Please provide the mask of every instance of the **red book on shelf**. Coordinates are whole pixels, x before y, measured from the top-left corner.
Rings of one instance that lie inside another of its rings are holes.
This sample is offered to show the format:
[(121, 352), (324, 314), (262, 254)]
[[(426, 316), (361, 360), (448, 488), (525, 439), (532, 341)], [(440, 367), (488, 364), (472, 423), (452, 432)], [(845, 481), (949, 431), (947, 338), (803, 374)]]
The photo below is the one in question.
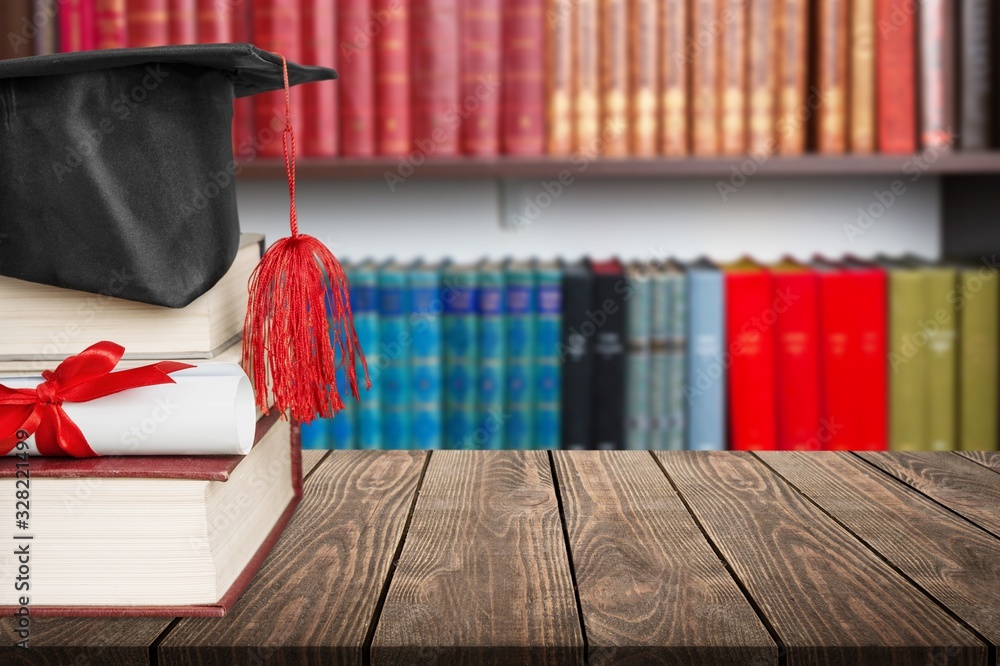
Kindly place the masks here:
[(916, 14), (908, 11), (909, 4), (908, 0), (878, 0), (875, 36), (877, 69), (877, 131), (879, 151), (883, 153), (913, 154), (917, 148), (916, 109), (916, 49), (915, 32)]
[[(504, 5), (503, 27), (504, 35), (502, 107), (502, 121), (503, 151), (508, 154), (523, 155), (541, 155), (545, 150), (545, 33), (544, 0), (508, 0)], [(627, 134), (623, 132), (624, 142), (627, 147)], [(624, 76), (627, 86), (627, 64)], [(626, 30), (628, 24), (622, 24), (622, 31)]]
[(202, 43), (228, 43), (233, 42), (232, 19), (232, 6), (226, 2), (221, 3), (216, 0), (197, 0), (197, 42)]
[[(284, 55), (288, 61), (301, 61), (301, 52), (299, 47), (300, 31), (300, 18), (298, 0), (253, 0), (252, 13), (253, 43), (261, 49)], [(259, 149), (258, 154), (262, 157), (282, 157), (283, 153), (282, 131), (285, 125), (285, 93), (279, 90), (254, 96), (256, 133), (253, 138)], [(291, 111), (293, 128), (300, 128), (303, 110), (301, 88), (291, 88)]]
[(169, 0), (169, 35), (170, 43), (175, 45), (197, 43), (197, 0)]
[(375, 89), (374, 84), (375, 50), (372, 38), (367, 27), (371, 19), (372, 0), (338, 0), (338, 48), (341, 150), (344, 156), (367, 157), (375, 154)]
[(477, 90), (482, 89), (482, 79), (500, 81), (501, 74), (503, 45), (501, 41), (502, 27), (501, 12), (502, 2), (498, 0), (466, 0), (461, 4), (460, 19), (460, 51), (462, 67), (460, 93), (462, 100), (476, 99), (480, 101), (475, 108), (470, 107), (461, 127), (461, 145), (463, 154), (492, 156), (499, 152), (500, 94), (492, 94), (485, 96), (477, 95)]
[(377, 152), (382, 155), (407, 155), (412, 148), (410, 94), (410, 0), (375, 0), (376, 12), (383, 24), (382, 30), (376, 37), (375, 87)]
[[(244, 161), (251, 159), (256, 155), (257, 148), (254, 144), (255, 140), (255, 108), (254, 103), (255, 97), (246, 97), (234, 100), (233, 138), (234, 154), (237, 160)], [(239, 43), (253, 41), (251, 35), (250, 2), (241, 2), (233, 5), (227, 5), (229, 17), (229, 41)]]
[[(325, 81), (307, 86), (302, 90), (303, 110), (303, 124), (297, 132), (297, 139), (303, 156), (327, 157), (336, 155), (338, 150), (338, 89), (335, 81)], [(335, 68), (336, 39), (336, 0), (301, 0), (301, 28), (302, 64)]]
[(723, 19), (724, 26), (720, 43), (719, 74), (719, 98), (720, 102), (719, 117), (719, 139), (721, 143), (721, 152), (730, 155), (740, 155), (746, 152), (747, 66), (747, 32), (748, 10), (746, 0), (722, 0), (724, 14), (729, 19)]
[[(459, 100), (460, 83), (459, 78), (458, 24), (459, 20), (457, 0), (414, 0), (411, 8), (412, 62), (412, 133), (414, 150), (425, 156), (459, 154), (459, 125), (462, 109)], [(495, 81), (489, 95), (500, 95), (500, 81)]]
[(127, 34), (126, 0), (95, 0), (95, 48), (100, 49), (124, 48), (128, 45)]
[(690, 44), (698, 44), (696, 37), (717, 21), (722, 8), (721, 0), (692, 0), (690, 7), (691, 14), (690, 23), (692, 34), (685, 46), (684, 54), (694, 51), (690, 58), (691, 119), (692, 153), (697, 156), (714, 156), (718, 154), (721, 144), (718, 129), (718, 112), (721, 107), (718, 97), (718, 78), (721, 71), (716, 38), (712, 39), (703, 47), (692, 49)]
[(854, 425), (856, 432), (855, 447), (859, 450), (886, 450), (888, 446), (887, 397), (887, 343), (886, 318), (887, 304), (885, 271), (881, 267), (859, 262), (850, 267), (852, 302), (854, 311), (853, 320), (857, 345), (857, 363), (854, 375), (854, 390), (856, 403)]
[(143, 47), (160, 46), (169, 44), (169, 31), (170, 25), (168, 0), (127, 0), (127, 20), (128, 42), (129, 47)]
[(848, 41), (849, 25), (848, 0), (818, 0), (817, 32), (818, 36), (817, 52), (818, 84), (824, 100), (819, 108), (817, 146), (818, 152), (826, 154), (844, 154), (847, 148), (848, 108)]
[(775, 326), (775, 352), (777, 432), (776, 444), (779, 450), (820, 450), (828, 435), (820, 420), (819, 287), (817, 274), (794, 262), (786, 260), (772, 269), (775, 302), (784, 310), (777, 315)]
[(776, 447), (775, 367), (774, 324), (779, 315), (770, 273), (750, 261), (743, 261), (725, 269), (726, 291), (725, 298), (726, 310), (727, 348), (733, 354), (729, 372), (730, 440), (732, 450), (772, 450)]
[(95, 11), (94, 0), (64, 0), (59, 5), (59, 38), (60, 52), (64, 53), (91, 50), (95, 48), (95, 27), (94, 23)]
[(954, 3), (944, 0), (923, 0), (920, 4), (919, 16), (920, 74), (920, 134), (922, 146), (945, 149), (953, 145), (955, 129), (954, 22)]
[(574, 55), (574, 32), (573, 15), (577, 5), (569, 0), (547, 0), (546, 18), (546, 41), (547, 49), (546, 72), (546, 118), (547, 122), (546, 143), (547, 153), (555, 155), (570, 155), (573, 151), (574, 139), (573, 116), (573, 81), (576, 62)]

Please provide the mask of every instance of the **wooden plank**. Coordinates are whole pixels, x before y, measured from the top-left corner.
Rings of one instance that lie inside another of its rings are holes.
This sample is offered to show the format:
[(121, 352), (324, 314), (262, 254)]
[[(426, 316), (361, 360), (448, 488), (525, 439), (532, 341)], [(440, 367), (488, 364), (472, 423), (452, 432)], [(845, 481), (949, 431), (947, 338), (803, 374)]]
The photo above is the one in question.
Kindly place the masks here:
[(306, 482), (303, 502), (278, 545), (234, 609), (223, 619), (188, 618), (180, 621), (159, 646), (159, 664), (190, 664), (266, 663), (270, 666), (309, 663), (361, 664), (362, 647), (403, 530), (427, 455), (423, 452), (398, 451), (392, 452), (342, 451), (327, 457)]
[(994, 645), (1000, 644), (1000, 541), (912, 489), (890, 478), (853, 456), (844, 453), (760, 452), (759, 456), (784, 478), (878, 552), (888, 561)]
[(548, 456), (543, 451), (443, 451), (433, 453), (371, 648), (371, 664), (582, 664), (584, 649), (571, 575)]
[(989, 469), (960, 456), (949, 453), (933, 452), (858, 452), (861, 457), (983, 528), (1000, 537), (1000, 475)]
[(649, 453), (644, 451), (577, 451), (555, 453), (555, 463), (588, 643), (589, 664), (596, 665), (624, 663), (647, 664), (777, 664), (778, 648)]
[(304, 477), (308, 475), (319, 462), (331, 452), (328, 450), (302, 450), (302, 473)]
[(0, 648), (0, 663), (30, 666), (78, 666), (99, 664), (110, 666), (131, 666), (149, 663), (149, 649), (155, 640), (172, 622), (172, 618), (32, 618), (30, 624), (29, 649), (13, 647), (21, 638), (15, 633), (16, 623), (15, 618), (1, 618), (0, 623), (4, 643)]
[(997, 471), (1000, 472), (1000, 452), (992, 451), (964, 451), (957, 454), (961, 456)]
[(784, 645), (787, 664), (847, 663), (896, 664), (985, 664), (988, 654), (987, 647), (844, 529), (749, 454), (727, 452), (657, 452), (657, 456), (704, 529), (757, 604)]

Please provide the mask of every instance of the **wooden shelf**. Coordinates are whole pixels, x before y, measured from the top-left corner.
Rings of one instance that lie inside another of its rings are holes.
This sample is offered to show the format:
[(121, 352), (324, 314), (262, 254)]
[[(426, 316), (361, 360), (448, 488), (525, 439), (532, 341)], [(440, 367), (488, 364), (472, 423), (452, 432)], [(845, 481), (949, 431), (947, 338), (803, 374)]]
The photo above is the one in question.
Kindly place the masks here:
[[(752, 161), (750, 157), (678, 158), (602, 158), (590, 161), (560, 157), (504, 157), (494, 158), (429, 158), (410, 172), (401, 171), (399, 158), (374, 158), (300, 159), (297, 168), (298, 178), (311, 179), (385, 178), (388, 173), (410, 178), (532, 178), (555, 179), (565, 172), (576, 178), (728, 178), (746, 162), (746, 172), (750, 174)], [(1000, 174), (1000, 151), (976, 153), (965, 153), (906, 156), (900, 155), (840, 156), (808, 155), (797, 157), (772, 156), (758, 166), (755, 175), (783, 177), (898, 175), (902, 177), (914, 174), (945, 175)], [(285, 178), (283, 161), (261, 159), (241, 166), (240, 178), (253, 180)]]

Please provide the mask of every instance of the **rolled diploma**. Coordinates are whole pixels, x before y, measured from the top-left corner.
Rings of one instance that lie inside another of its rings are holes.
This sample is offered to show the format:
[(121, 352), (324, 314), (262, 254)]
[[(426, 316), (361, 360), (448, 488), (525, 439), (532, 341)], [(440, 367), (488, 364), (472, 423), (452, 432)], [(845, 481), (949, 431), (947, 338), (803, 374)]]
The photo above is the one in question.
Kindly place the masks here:
[[(256, 424), (256, 411), (252, 387), (241, 367), (235, 363), (211, 363), (169, 374), (175, 383), (136, 388), (84, 403), (63, 403), (64, 412), (80, 429), (94, 452), (101, 456), (122, 455), (231, 455), (248, 453), (252, 447)], [(34, 388), (43, 381), (41, 377), (0, 378), (0, 383), (12, 388)], [(33, 436), (28, 439), (29, 454), (38, 455)]]

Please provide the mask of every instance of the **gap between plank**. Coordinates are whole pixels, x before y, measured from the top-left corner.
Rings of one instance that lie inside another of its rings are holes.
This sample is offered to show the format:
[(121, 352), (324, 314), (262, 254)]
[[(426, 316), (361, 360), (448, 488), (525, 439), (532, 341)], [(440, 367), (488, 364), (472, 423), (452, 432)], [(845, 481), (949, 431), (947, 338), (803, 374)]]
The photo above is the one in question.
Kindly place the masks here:
[(963, 456), (957, 451), (951, 451), (950, 453), (966, 461), (972, 462), (985, 468), (996, 473), (1000, 474), (1000, 470), (996, 467), (992, 466), (974, 458)]
[(551, 473), (566, 550), (576, 605), (578, 613), (583, 644), (583, 664), (589, 664), (589, 647), (584, 618), (571, 545), (559, 480), (554, 461), (553, 453), (550, 449), (547, 453), (549, 460)]
[(786, 666), (787, 660), (787, 650), (778, 633), (750, 593), (720, 550), (709, 535), (701, 522), (654, 452), (650, 449), (649, 453), (675, 493), (689, 514), (706, 541), (721, 562), (776, 645), (778, 650), (778, 666)]
[[(996, 646), (962, 618), (944, 604), (886, 557), (878, 550), (808, 495), (801, 490), (791, 481), (782, 475), (754, 452), (749, 452), (754, 459), (791, 488), (795, 492), (829, 518), (848, 534), (859, 542), (892, 570), (898, 574), (912, 586), (929, 599), (945, 613), (986, 646), (988, 651), (987, 664), (996, 664)], [(908, 484), (902, 484), (913, 490)]]
[(158, 646), (164, 641), (168, 635), (183, 618), (177, 617), (172, 619), (168, 625), (154, 640), (149, 647), (149, 652), (148, 657), (150, 666), (158, 666)]
[(433, 452), (428, 451), (419, 476), (402, 530), (400, 538), (394, 553), (372, 615), (362, 646), (361, 653), (363, 666), (371, 666), (371, 646), (387, 597), (408, 533), (417, 502)]

